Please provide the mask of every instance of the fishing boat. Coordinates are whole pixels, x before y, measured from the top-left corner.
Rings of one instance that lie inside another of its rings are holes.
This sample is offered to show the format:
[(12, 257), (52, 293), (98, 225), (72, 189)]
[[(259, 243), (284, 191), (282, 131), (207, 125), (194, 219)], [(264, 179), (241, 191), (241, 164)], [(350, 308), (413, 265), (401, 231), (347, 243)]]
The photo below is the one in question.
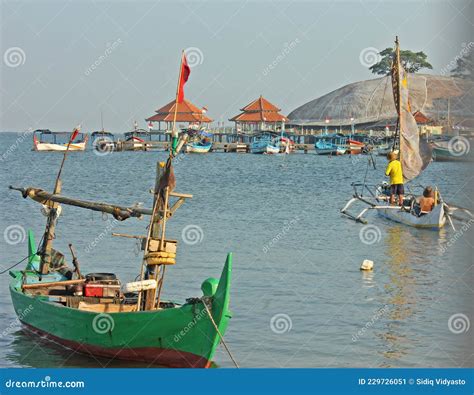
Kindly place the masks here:
[(276, 154), (280, 153), (280, 146), (277, 141), (278, 136), (276, 133), (266, 132), (261, 132), (254, 136), (252, 141), (250, 145), (250, 152), (254, 154)]
[[(394, 101), (398, 116), (395, 141), (391, 148), (391, 152), (398, 156), (402, 166), (405, 185), (408, 191), (404, 195), (403, 201), (399, 201), (396, 206), (390, 204), (390, 186), (385, 182), (371, 187), (365, 183), (353, 183), (354, 192), (353, 196), (342, 209), (341, 213), (349, 218), (366, 224), (364, 216), (369, 210), (374, 210), (380, 215), (392, 221), (419, 228), (441, 229), (448, 220), (453, 229), (452, 215), (455, 210), (460, 208), (448, 205), (443, 199), (439, 190), (435, 186), (434, 206), (431, 212), (425, 213), (420, 212), (418, 205), (418, 199), (421, 194), (416, 192), (410, 183), (428, 166), (431, 160), (431, 149), (428, 143), (420, 137), (416, 121), (410, 109), (407, 79), (407, 73), (401, 64), (398, 37), (395, 42), (394, 58), (392, 64), (392, 84)], [(356, 201), (369, 205), (357, 215), (350, 214), (349, 209)], [(372, 165), (375, 170), (375, 162), (370, 154), (368, 166)], [(462, 209), (470, 215), (472, 215), (468, 210)]]
[(363, 142), (353, 139), (349, 138), (347, 141), (347, 148), (346, 152), (350, 153), (351, 155), (355, 155), (363, 153), (365, 150), (366, 144)]
[[(210, 367), (217, 346), (221, 341), (228, 350), (223, 338), (231, 316), (229, 306), (232, 265), (232, 254), (228, 254), (220, 278), (206, 278), (201, 285), (202, 295), (195, 295), (180, 303), (167, 300), (161, 295), (167, 266), (171, 267), (176, 263), (177, 241), (166, 237), (167, 224), (180, 206), (193, 195), (175, 192), (176, 181), (173, 168), (173, 159), (184, 145), (185, 140), (173, 133), (172, 148), (167, 162), (157, 163), (152, 207), (126, 206), (77, 199), (62, 195), (61, 173), (69, 150), (65, 151), (52, 193), (33, 187), (9, 187), (42, 205), (47, 216), (45, 231), (37, 248), (32, 232), (28, 231), (28, 256), (10, 268), (10, 293), (14, 309), (20, 321), (32, 336), (40, 336), (80, 353), (97, 357), (134, 361), (173, 367)], [(73, 245), (69, 244), (72, 260), (72, 268), (67, 264), (65, 256), (54, 248), (55, 232), (62, 205), (70, 205), (111, 215), (118, 221), (149, 216), (150, 220), (145, 235), (112, 234), (116, 236), (140, 240), (143, 257), (137, 271), (138, 275), (134, 281), (124, 283), (113, 273), (95, 272), (83, 275)], [(177, 94), (182, 91), (184, 83), (180, 73)], [(187, 66), (183, 50), (180, 70)], [(25, 269), (12, 269), (26, 260)], [(67, 144), (69, 148), (76, 136), (75, 131)]]
[(185, 132), (188, 136), (188, 142), (185, 147), (186, 153), (207, 153), (211, 150), (212, 146), (212, 134), (207, 132), (203, 129), (198, 128), (196, 129), (190, 128)]
[[(456, 140), (458, 138), (453, 136), (454, 144), (449, 141), (440, 141), (432, 143), (432, 156), (434, 161), (451, 161), (466, 162), (470, 162), (474, 161), (474, 155), (473, 150), (470, 149), (471, 145), (466, 138)], [(458, 150), (457, 145), (460, 145)]]
[[(38, 129), (33, 132), (33, 151), (66, 151), (68, 144), (67, 138), (70, 136), (70, 132), (53, 132), (48, 129)], [(88, 135), (83, 133), (78, 133), (74, 141), (69, 144), (69, 151), (84, 151), (86, 148), (88, 139)]]
[(346, 153), (347, 149), (346, 147), (347, 143), (347, 138), (343, 135), (336, 134), (332, 135), (328, 134), (324, 134), (324, 135), (316, 137), (315, 144), (315, 150), (318, 155), (342, 155)]

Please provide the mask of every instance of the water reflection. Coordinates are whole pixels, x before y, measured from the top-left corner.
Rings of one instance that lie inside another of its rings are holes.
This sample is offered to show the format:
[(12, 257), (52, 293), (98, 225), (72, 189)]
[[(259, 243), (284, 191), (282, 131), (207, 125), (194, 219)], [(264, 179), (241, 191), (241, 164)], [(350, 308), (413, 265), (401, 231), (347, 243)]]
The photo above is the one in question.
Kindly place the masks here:
[(385, 360), (381, 363), (383, 367), (390, 367), (394, 363), (402, 358), (408, 352), (410, 341), (402, 332), (403, 322), (414, 314), (414, 308), (417, 302), (416, 283), (414, 272), (412, 267), (416, 258), (412, 246), (413, 237), (407, 228), (397, 225), (392, 226), (387, 226), (385, 242), (386, 246), (387, 266), (390, 271), (388, 276), (389, 280), (385, 287), (385, 291), (388, 297), (386, 304), (388, 305), (386, 332), (379, 335), (385, 345), (381, 352)]

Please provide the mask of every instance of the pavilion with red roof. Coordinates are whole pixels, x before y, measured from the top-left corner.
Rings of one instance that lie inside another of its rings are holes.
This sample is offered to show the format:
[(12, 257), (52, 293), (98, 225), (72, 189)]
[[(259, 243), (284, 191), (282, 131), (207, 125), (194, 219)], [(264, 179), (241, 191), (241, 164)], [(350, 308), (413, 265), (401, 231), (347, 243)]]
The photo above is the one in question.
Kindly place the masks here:
[(234, 122), (235, 122), (235, 127), (237, 131), (273, 130), (277, 131), (277, 127), (288, 121), (287, 117), (279, 113), (281, 109), (277, 107), (261, 96), (260, 97), (241, 109), (241, 113), (228, 120)]
[(208, 124), (213, 121), (213, 120), (205, 115), (205, 108), (199, 108), (187, 100), (185, 98), (182, 103), (176, 104), (176, 99), (155, 111), (154, 115), (145, 120), (150, 123), (158, 122), (158, 130), (161, 130), (161, 122), (165, 122), (166, 130), (171, 130), (172, 128), (175, 109), (177, 104), (176, 122), (192, 124), (201, 124), (203, 123)]

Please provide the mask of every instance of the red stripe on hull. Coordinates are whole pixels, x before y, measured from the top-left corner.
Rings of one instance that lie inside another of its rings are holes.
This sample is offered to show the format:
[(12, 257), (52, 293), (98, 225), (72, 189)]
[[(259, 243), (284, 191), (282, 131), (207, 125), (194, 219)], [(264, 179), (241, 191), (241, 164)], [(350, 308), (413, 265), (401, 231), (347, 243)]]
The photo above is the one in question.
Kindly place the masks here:
[(60, 338), (23, 322), (22, 322), (29, 330), (39, 335), (75, 351), (79, 353), (100, 357), (141, 362), (145, 362), (162, 366), (181, 368), (209, 368), (212, 362), (205, 358), (191, 353), (177, 350), (154, 347), (124, 348), (107, 348), (73, 341)]

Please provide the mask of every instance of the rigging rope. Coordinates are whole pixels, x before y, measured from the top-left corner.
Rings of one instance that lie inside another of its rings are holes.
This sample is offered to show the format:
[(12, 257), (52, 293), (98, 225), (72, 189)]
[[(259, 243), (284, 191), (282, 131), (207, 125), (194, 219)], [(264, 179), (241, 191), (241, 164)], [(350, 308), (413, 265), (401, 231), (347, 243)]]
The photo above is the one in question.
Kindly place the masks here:
[(227, 345), (213, 318), (211, 313), (205, 301), (203, 299), (203, 304), (209, 316), (211, 321), (225, 348), (236, 368), (239, 368), (239, 366), (234, 358)]

